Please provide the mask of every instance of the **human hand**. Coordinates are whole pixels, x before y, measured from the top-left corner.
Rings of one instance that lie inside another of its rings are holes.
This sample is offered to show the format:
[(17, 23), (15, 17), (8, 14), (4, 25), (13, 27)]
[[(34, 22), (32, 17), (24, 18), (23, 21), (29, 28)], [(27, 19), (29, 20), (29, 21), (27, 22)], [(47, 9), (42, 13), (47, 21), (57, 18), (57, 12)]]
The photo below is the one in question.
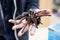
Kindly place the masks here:
[[(31, 35), (34, 35), (35, 34), (36, 26), (35, 21), (33, 19), (33, 23), (29, 22), (30, 20), (28, 18), (28, 22), (26, 19), (23, 19), (21, 22), (21, 19), (17, 20), (10, 19), (9, 22), (13, 23), (14, 24), (16, 23), (18, 25), (15, 25), (12, 27), (12, 30), (15, 30), (20, 28), (22, 29), (18, 32), (18, 36), (22, 36), (28, 29), (29, 31), (30, 26), (31, 27), (30, 32)], [(35, 13), (41, 11), (43, 12), (43, 10), (35, 9), (34, 8)], [(47, 10), (47, 12), (48, 12), (48, 11)], [(39, 15), (40, 15), (40, 14), (39, 13)]]
[[(36, 29), (36, 27), (34, 23), (30, 25), (28, 24), (26, 25), (27, 22), (26, 19), (22, 20), (22, 22), (19, 24), (20, 20), (13, 20), (13, 19), (11, 19), (8, 21), (14, 24), (16, 23), (17, 25), (15, 25), (12, 27), (12, 30), (15, 30), (21, 28), (21, 30), (18, 32), (18, 36), (22, 36), (27, 31), (29, 30), (29, 28), (31, 27), (30, 32), (31, 35), (34, 35)], [(24, 27), (26, 28), (24, 29)], [(26, 27), (25, 27), (26, 26)], [(23, 31), (23, 32), (22, 31)]]

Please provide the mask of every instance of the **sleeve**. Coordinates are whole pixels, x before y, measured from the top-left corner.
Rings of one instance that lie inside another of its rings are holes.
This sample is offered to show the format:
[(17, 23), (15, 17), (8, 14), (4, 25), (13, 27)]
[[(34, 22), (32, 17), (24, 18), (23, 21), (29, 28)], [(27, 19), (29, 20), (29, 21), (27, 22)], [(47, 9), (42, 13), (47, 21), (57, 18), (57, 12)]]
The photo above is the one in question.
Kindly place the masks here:
[(26, 3), (26, 7), (27, 9), (25, 10), (34, 9), (39, 9), (39, 2), (38, 1), (40, 0), (27, 0)]

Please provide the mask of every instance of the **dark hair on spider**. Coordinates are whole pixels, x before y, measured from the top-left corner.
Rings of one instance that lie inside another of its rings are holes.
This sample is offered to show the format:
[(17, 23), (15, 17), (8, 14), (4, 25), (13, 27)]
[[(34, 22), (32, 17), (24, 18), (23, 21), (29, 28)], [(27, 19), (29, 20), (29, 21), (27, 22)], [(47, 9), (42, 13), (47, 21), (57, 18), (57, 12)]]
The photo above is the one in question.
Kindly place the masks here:
[[(21, 21), (18, 23), (22, 23), (20, 22), (25, 19), (26, 19), (27, 23), (25, 26), (28, 25), (29, 23), (29, 25), (35, 23), (36, 27), (37, 28), (39, 27), (37, 27), (39, 24), (43, 24), (41, 21), (41, 17), (44, 16), (52, 16), (48, 14), (50, 13), (46, 11), (47, 10), (37, 12), (36, 14), (34, 11), (35, 10), (31, 10), (27, 12), (23, 12), (21, 16), (20, 14), (17, 18), (16, 16), (16, 19), (20, 19)], [(24, 32), (25, 27), (24, 28), (22, 32)]]

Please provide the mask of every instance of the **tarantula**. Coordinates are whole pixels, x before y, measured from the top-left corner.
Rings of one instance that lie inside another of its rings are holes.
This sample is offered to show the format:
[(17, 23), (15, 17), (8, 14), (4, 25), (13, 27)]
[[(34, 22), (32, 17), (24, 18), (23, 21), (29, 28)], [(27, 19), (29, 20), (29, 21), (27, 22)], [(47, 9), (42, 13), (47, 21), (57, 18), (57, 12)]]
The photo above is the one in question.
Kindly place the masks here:
[(26, 19), (27, 23), (26, 25), (25, 23), (25, 26), (22, 32), (24, 31), (24, 30), (28, 23), (29, 25), (35, 23), (35, 24), (37, 29), (38, 27), (37, 26), (40, 24), (44, 24), (42, 23), (41, 22), (41, 17), (44, 16), (52, 16), (48, 14), (50, 13), (46, 11), (47, 10), (36, 12), (35, 14), (34, 10), (30, 10), (29, 12), (23, 12), (21, 16), (20, 14), (17, 18), (16, 16), (16, 19), (20, 19), (21, 21), (19, 23), (23, 22), (22, 21), (22, 20)]

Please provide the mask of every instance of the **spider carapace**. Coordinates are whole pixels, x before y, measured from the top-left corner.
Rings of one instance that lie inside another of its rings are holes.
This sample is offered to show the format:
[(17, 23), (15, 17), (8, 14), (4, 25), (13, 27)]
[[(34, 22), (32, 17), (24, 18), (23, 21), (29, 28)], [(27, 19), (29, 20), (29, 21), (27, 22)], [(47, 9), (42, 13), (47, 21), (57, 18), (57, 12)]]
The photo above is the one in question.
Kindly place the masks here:
[(36, 28), (39, 28), (37, 27), (39, 24), (43, 24), (41, 21), (41, 17), (46, 16), (52, 16), (49, 14), (51, 13), (46, 10), (41, 11), (37, 12), (33, 11), (35, 10), (31, 10), (27, 12), (24, 12), (20, 15), (16, 17), (16, 19), (20, 19), (21, 20), (19, 23), (23, 22), (22, 21), (22, 20), (26, 19), (27, 23), (26, 23), (24, 28), (22, 32), (23, 32), (25, 28), (27, 25), (31, 25), (31, 24), (35, 23)]

